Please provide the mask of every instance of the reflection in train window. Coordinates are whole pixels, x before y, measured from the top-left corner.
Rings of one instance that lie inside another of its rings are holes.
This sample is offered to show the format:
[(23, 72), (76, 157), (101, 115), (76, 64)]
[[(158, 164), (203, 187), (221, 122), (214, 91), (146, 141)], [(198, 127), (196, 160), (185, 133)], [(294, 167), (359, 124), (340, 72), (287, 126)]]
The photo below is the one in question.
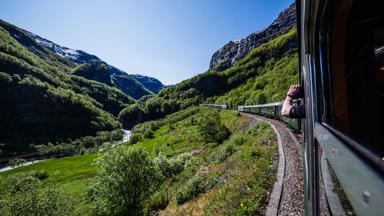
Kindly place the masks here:
[(335, 215), (339, 216), (344, 215), (353, 216), (357, 215), (354, 210), (347, 196), (343, 187), (337, 178), (337, 176), (332, 167), (329, 163), (324, 153), (319, 149), (317, 157), (320, 166), (319, 171), (319, 190), (320, 200), (319, 200), (321, 216)]
[(346, 18), (341, 18), (335, 22), (332, 29), (331, 38), (332, 49), (331, 54), (332, 58), (333, 112), (333, 123), (334, 127), (380, 155), (384, 155), (384, 145), (381, 144), (384, 139), (384, 32), (384, 18), (378, 1), (373, 2), (369, 1), (355, 0), (345, 12), (340, 14), (347, 14)]

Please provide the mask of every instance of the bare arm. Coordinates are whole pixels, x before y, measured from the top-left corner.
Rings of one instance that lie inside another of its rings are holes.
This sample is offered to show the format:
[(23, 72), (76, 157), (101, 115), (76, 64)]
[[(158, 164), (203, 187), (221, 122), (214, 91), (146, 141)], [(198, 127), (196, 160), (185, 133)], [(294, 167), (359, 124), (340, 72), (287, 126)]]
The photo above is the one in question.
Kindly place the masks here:
[(288, 95), (284, 101), (281, 112), (281, 115), (285, 117), (289, 117), (289, 113), (292, 107), (292, 98), (289, 96)]
[(299, 88), (298, 85), (291, 85), (291, 86), (287, 94), (286, 100), (285, 98), (282, 108), (281, 113), (284, 117), (289, 117), (289, 114), (292, 108), (292, 99), (293, 101), (292, 95), (293, 95), (297, 94)]

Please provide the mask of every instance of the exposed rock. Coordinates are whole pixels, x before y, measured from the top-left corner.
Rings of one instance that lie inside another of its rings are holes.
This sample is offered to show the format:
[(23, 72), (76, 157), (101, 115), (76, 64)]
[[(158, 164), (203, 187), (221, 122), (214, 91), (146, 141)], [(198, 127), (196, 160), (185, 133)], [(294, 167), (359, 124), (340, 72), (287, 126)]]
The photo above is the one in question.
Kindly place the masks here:
[(82, 71), (78, 71), (79, 68), (75, 68), (77, 72), (75, 74), (91, 80), (97, 81), (119, 89), (126, 94), (136, 99), (153, 93), (158, 93), (161, 89), (165, 87), (160, 81), (154, 78), (138, 74), (130, 75), (123, 71), (105, 62), (96, 56), (81, 50), (72, 49), (55, 43), (38, 35), (17, 27), (0, 19), (0, 26), (9, 32), (12, 37), (29, 50), (41, 58), (50, 62), (59, 62), (68, 66), (73, 67), (81, 65)]
[(101, 61), (97, 56), (93, 55), (90, 54), (81, 50), (77, 50), (62, 46), (55, 43), (30, 32), (26, 31), (30, 36), (36, 40), (36, 42), (43, 46), (49, 50), (64, 58), (69, 60), (77, 64), (81, 64), (86, 63), (93, 61)]
[(295, 4), (291, 4), (290, 6), (280, 13), (277, 19), (269, 26), (265, 29), (261, 31), (257, 32), (251, 34), (245, 38), (231, 41), (219, 50), (215, 52), (211, 59), (210, 64), (210, 69), (213, 69), (221, 71), (226, 69), (234, 65), (237, 61), (241, 59), (245, 56), (252, 50), (260, 45), (288, 32), (291, 28), (295, 26), (296, 20), (296, 13)]

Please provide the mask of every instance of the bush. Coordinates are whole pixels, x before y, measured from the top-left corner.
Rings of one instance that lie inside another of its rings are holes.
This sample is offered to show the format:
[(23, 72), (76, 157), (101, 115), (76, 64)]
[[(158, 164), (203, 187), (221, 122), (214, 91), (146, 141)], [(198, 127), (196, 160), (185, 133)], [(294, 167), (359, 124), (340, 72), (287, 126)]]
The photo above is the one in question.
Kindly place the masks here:
[(148, 154), (144, 149), (133, 147), (124, 150), (122, 147), (117, 147), (104, 154), (97, 162), (98, 170), (96, 177), (96, 184), (91, 188), (92, 211), (94, 215), (142, 215), (142, 203), (157, 187), (161, 179), (161, 174)]
[(226, 139), (227, 139), (230, 134), (229, 130), (220, 122), (220, 117), (218, 111), (214, 110), (207, 112), (199, 119), (198, 128), (199, 131), (201, 135), (205, 142), (209, 143), (210, 142), (215, 142), (220, 143)]
[(259, 138), (259, 142), (262, 144), (270, 143), (271, 140), (276, 140), (276, 136), (273, 130), (268, 123), (260, 121), (259, 121), (250, 129), (249, 129), (248, 133), (253, 136), (258, 136)]
[(147, 200), (146, 205), (144, 212), (145, 212), (144, 215), (156, 215), (153, 211), (161, 209), (165, 209), (169, 202), (169, 198), (168, 193), (162, 190), (155, 193)]
[(236, 146), (243, 145), (246, 141), (245, 135), (243, 134), (236, 134), (232, 136), (231, 136), (230, 140), (228, 141), (232, 144)]
[(41, 171), (36, 171), (34, 174), (35, 177), (40, 180), (43, 180), (49, 177), (49, 175), (47, 171), (45, 170), (39, 170)]
[(169, 172), (173, 175), (175, 175), (183, 171), (185, 167), (189, 164), (192, 158), (192, 154), (190, 153), (184, 153), (177, 155), (177, 156), (170, 159), (169, 162)]
[(1, 82), (7, 84), (8, 84), (12, 82), (12, 77), (6, 73), (0, 72), (0, 84)]
[(165, 156), (160, 156), (156, 158), (156, 164), (159, 168), (162, 173), (162, 175), (166, 177), (170, 177), (178, 174), (183, 171), (186, 166), (190, 163), (192, 157), (192, 153), (182, 153), (168, 160)]
[(26, 164), (26, 160), (22, 158), (13, 158), (15, 159), (10, 159), (8, 163), (9, 166), (11, 167), (15, 167), (22, 166), (25, 162)]
[(143, 133), (144, 138), (150, 138), (148, 139), (153, 138), (153, 131), (151, 129), (147, 129), (144, 133), (144, 135)]
[(140, 141), (141, 139), (141, 135), (137, 133), (132, 133), (130, 137), (129, 143), (132, 144), (134, 144)]
[(40, 180), (28, 174), (22, 174), (20, 175), (14, 175), (8, 178), (7, 185), (7, 190), (0, 198), (0, 215), (6, 216), (17, 215), (69, 215), (74, 208), (74, 200), (55, 188), (50, 187), (42, 189)]
[(177, 192), (176, 199), (177, 204), (182, 204), (190, 199), (195, 197), (204, 190), (203, 184), (204, 180), (203, 177), (197, 174), (198, 175), (193, 176), (190, 180), (188, 180), (184, 186)]
[(233, 144), (229, 143), (227, 144), (220, 149), (216, 156), (216, 161), (223, 162), (235, 151), (235, 146)]
[(125, 128), (131, 128), (136, 124), (142, 121), (144, 116), (144, 112), (140, 107), (139, 105), (135, 104), (134, 104), (127, 107), (120, 112), (118, 116), (119, 121), (122, 123), (124, 129)]

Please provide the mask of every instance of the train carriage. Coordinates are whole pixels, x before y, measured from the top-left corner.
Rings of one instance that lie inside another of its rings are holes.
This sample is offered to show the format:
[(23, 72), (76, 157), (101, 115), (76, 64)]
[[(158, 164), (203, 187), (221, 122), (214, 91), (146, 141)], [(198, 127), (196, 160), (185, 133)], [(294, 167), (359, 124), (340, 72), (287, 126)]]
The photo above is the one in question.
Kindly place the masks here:
[(316, 0), (296, 0), (297, 8), (301, 82), (304, 87), (305, 99), (306, 117), (303, 121), (304, 145), (305, 215), (383, 215), (384, 191), (384, 79), (384, 21), (383, 5), (381, 1), (347, 0), (324, 1)]
[[(284, 122), (292, 128), (297, 132), (301, 130), (301, 123), (299, 119), (292, 119), (284, 117), (281, 114), (281, 110), (283, 102), (277, 102), (275, 103), (264, 104), (258, 105), (250, 105), (238, 106), (238, 111), (243, 112), (251, 113), (271, 118), (278, 119)], [(295, 104), (299, 103), (296, 101), (294, 101), (294, 105)]]
[(316, 0), (296, 0), (300, 59), (300, 77), (305, 96), (304, 100), (306, 116), (302, 121), (285, 118), (280, 115), (281, 103), (245, 106), (239, 106), (238, 111), (247, 112), (277, 118), (287, 123), (292, 127), (301, 129), (303, 133), (305, 211), (305, 215), (313, 216), (326, 215), (383, 215), (384, 209), (384, 75), (384, 21), (383, 4), (379, 1), (347, 0), (324, 1)]
[(205, 106), (217, 108), (222, 109), (228, 109), (228, 105), (224, 104), (200, 104), (200, 106)]

